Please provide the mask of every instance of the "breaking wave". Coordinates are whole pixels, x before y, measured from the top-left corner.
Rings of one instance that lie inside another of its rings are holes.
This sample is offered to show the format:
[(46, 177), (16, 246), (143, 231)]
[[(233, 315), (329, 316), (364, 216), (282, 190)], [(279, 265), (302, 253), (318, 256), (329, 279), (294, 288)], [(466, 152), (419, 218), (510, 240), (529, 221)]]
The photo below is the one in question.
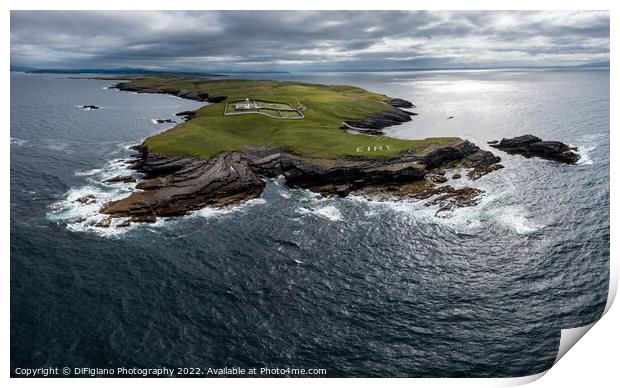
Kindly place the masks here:
[(544, 225), (532, 219), (525, 207), (521, 205), (510, 204), (508, 192), (497, 194), (484, 194), (480, 202), (476, 206), (457, 208), (451, 211), (438, 213), (439, 205), (425, 206), (425, 200), (407, 200), (389, 201), (368, 199), (360, 196), (351, 196), (349, 200), (365, 204), (375, 211), (385, 211), (396, 212), (402, 215), (414, 218), (418, 221), (426, 223), (438, 224), (451, 229), (459, 233), (469, 233), (480, 229), (491, 223), (519, 234), (529, 234), (544, 228)]
[(129, 227), (117, 227), (127, 219), (121, 218), (113, 219), (108, 227), (100, 227), (95, 225), (108, 217), (98, 212), (105, 203), (123, 198), (135, 190), (132, 183), (121, 183), (107, 184), (102, 181), (118, 175), (132, 175), (133, 171), (128, 169), (123, 161), (119, 160), (109, 161), (103, 168), (76, 172), (75, 176), (83, 176), (87, 178), (88, 183), (82, 186), (71, 188), (62, 199), (50, 205), (50, 211), (46, 214), (47, 219), (66, 226), (69, 230), (81, 232), (89, 231), (106, 236), (112, 236), (121, 234), (131, 229), (133, 225)]
[(580, 156), (580, 160), (576, 163), (579, 165), (591, 165), (595, 162), (591, 159), (590, 152), (591, 152), (597, 148), (594, 146), (586, 146), (584, 147), (579, 147), (577, 151), (577, 152)]
[(22, 139), (14, 137), (10, 137), (10, 144), (12, 145), (19, 146), (23, 146), (29, 143), (29, 141), (27, 140)]

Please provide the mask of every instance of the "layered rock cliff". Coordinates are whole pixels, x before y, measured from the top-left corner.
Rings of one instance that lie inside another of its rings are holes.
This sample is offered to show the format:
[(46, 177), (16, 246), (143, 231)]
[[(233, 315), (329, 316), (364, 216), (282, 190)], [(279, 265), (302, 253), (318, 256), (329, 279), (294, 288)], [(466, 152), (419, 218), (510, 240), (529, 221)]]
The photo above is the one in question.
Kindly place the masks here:
[(135, 186), (138, 191), (123, 199), (106, 204), (101, 211), (114, 217), (157, 216), (168, 216), (179, 215), (208, 206), (223, 206), (238, 203), (260, 196), (265, 186), (264, 178), (283, 176), (288, 186), (307, 189), (326, 195), (346, 196), (350, 193), (370, 188), (378, 190), (423, 180), (445, 165), (458, 165), (478, 172), (474, 178), (478, 177), (497, 168), (500, 159), (489, 152), (480, 149), (472, 143), (464, 140), (457, 140), (450, 144), (433, 147), (421, 153), (407, 152), (392, 158), (365, 158), (353, 157), (333, 159), (306, 156), (271, 147), (254, 147), (242, 152), (223, 152), (209, 159), (156, 155), (143, 145), (134, 147), (139, 153), (132, 163), (133, 168), (144, 174), (145, 178)]

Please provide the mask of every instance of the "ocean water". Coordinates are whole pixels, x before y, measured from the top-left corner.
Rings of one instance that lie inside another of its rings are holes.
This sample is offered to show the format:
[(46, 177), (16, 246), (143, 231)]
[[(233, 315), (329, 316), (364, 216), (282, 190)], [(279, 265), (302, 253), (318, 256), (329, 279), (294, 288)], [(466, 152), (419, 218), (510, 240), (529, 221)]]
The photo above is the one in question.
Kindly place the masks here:
[[(506, 168), (474, 182), (450, 182), (456, 186), (466, 184), (486, 190), (482, 203), (437, 218), (435, 210), (415, 201), (380, 202), (362, 198), (325, 199), (307, 191), (288, 189), (282, 180), (270, 180), (261, 198), (227, 209), (203, 209), (192, 214), (128, 228), (93, 228), (100, 203), (128, 194), (131, 185), (102, 185), (104, 178), (127, 173), (121, 160), (131, 154), (127, 147), (171, 126), (152, 123), (154, 118), (174, 118), (174, 112), (200, 107), (199, 103), (162, 95), (139, 95), (105, 88), (113, 82), (48, 75), (11, 73), (11, 373), (18, 367), (233, 367), (326, 368), (327, 376), (424, 377), (495, 377), (531, 375), (550, 368), (557, 354), (561, 328), (583, 326), (599, 318), (606, 304), (609, 276), (609, 70), (498, 70), (389, 73), (323, 73), (255, 75), (251, 76), (356, 85), (376, 92), (412, 100), (417, 106), (414, 121), (388, 130), (390, 135), (404, 139), (457, 134), (486, 148), (486, 141), (528, 133), (578, 146), (583, 160), (573, 166), (497, 152)], [(89, 193), (96, 197), (95, 204), (78, 204), (74, 200)], [(85, 111), (79, 105), (96, 104), (102, 109)]]

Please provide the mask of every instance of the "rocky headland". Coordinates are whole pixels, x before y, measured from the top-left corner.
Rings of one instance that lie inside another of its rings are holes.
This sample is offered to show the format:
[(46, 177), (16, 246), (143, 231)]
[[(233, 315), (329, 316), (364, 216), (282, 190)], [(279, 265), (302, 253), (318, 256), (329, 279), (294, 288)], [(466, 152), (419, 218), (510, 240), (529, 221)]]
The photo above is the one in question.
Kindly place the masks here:
[[(347, 121), (343, 122), (343, 129), (351, 130), (358, 133), (373, 135), (383, 135), (383, 129), (390, 126), (398, 125), (411, 120), (411, 116), (417, 115), (416, 113), (401, 109), (397, 107), (396, 109), (373, 113), (363, 120), (357, 121)], [(388, 105), (396, 106), (392, 104), (393, 100), (387, 103)], [(399, 103), (401, 106), (405, 104)]]
[(147, 88), (137, 87), (131, 82), (120, 82), (110, 87), (125, 91), (138, 93), (161, 94), (167, 94), (174, 95), (181, 98), (203, 102), (218, 103), (223, 101), (228, 97), (224, 96), (213, 96), (205, 92), (197, 92), (187, 89), (165, 88)]

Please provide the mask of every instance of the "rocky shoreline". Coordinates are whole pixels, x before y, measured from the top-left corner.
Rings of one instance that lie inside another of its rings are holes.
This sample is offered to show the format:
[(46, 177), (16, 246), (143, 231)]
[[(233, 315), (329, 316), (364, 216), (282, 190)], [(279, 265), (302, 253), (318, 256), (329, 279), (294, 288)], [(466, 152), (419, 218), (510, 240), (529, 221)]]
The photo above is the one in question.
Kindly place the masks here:
[(200, 93), (192, 91), (188, 89), (181, 89), (181, 90), (172, 88), (166, 89), (162, 89), (156, 88), (152, 89), (146, 88), (140, 88), (133, 86), (131, 82), (121, 82), (109, 87), (111, 88), (129, 92), (153, 94), (167, 94), (174, 95), (181, 98), (203, 102), (218, 103), (223, 101), (228, 97), (224, 96), (212, 96), (208, 93)]
[[(345, 196), (351, 194), (369, 195), (376, 196), (382, 192), (384, 198), (392, 197), (425, 198), (436, 196), (434, 204), (439, 204), (442, 211), (459, 206), (470, 206), (477, 203), (476, 199), (481, 191), (469, 188), (455, 189), (450, 186), (438, 186), (430, 179), (445, 173), (443, 168), (459, 166), (477, 172), (469, 177), (475, 179), (500, 167), (500, 158), (487, 151), (482, 150), (472, 143), (459, 139), (448, 145), (432, 147), (421, 153), (407, 152), (393, 158), (364, 158), (354, 157), (334, 159), (319, 158), (300, 155), (287, 150), (270, 147), (254, 147), (242, 152), (224, 152), (207, 159), (185, 156), (164, 156), (153, 153), (144, 145), (132, 147), (138, 152), (130, 167), (145, 175), (145, 179), (137, 183), (135, 192), (123, 199), (106, 204), (100, 211), (112, 217), (131, 217), (130, 222), (149, 222), (160, 216), (178, 216), (208, 206), (221, 207), (240, 203), (260, 196), (265, 186), (264, 179), (283, 176), (289, 187), (306, 189), (325, 195)], [(416, 186), (406, 186), (416, 182), (425, 182)]]
[[(410, 117), (418, 114), (398, 108), (395, 109), (381, 112), (373, 113), (363, 120), (357, 121), (345, 121), (342, 128), (354, 131), (359, 133), (373, 135), (383, 135), (383, 129), (390, 126), (397, 125), (413, 120)], [(389, 101), (387, 104), (391, 105)]]

